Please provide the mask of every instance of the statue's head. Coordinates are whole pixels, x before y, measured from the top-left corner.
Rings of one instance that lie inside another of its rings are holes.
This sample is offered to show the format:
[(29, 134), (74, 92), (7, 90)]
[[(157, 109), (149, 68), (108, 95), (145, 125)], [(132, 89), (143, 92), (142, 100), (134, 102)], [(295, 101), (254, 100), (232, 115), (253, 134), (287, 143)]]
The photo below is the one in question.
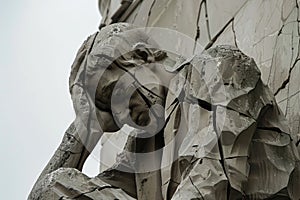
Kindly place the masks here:
[(160, 50), (158, 44), (154, 41), (142, 30), (128, 24), (123, 23), (121, 24), (114, 24), (104, 28), (98, 33), (92, 50), (89, 55), (87, 72), (88, 78), (88, 88), (95, 88), (90, 90), (91, 96), (94, 96), (96, 108), (103, 112), (110, 113), (116, 125), (120, 128), (125, 124), (150, 131), (158, 130), (161, 127), (164, 120), (164, 106), (166, 95), (166, 89), (169, 81), (173, 74), (167, 72), (162, 64), (168, 56), (165, 52)]

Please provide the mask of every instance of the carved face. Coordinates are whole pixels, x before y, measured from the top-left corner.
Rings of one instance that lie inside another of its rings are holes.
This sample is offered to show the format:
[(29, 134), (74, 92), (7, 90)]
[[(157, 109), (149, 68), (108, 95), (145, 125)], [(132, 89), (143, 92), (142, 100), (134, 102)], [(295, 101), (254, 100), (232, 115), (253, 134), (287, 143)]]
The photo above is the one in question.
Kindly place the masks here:
[(127, 54), (122, 56), (114, 61), (110, 66), (105, 69), (97, 85), (95, 105), (101, 110), (105, 110), (111, 112), (115, 122), (120, 128), (125, 124), (151, 132), (155, 132), (159, 130), (164, 122), (164, 105), (166, 94), (166, 89), (173, 74), (167, 72), (161, 64), (159, 64), (159, 60), (163, 57), (159, 51), (145, 49), (141, 47), (132, 51)]

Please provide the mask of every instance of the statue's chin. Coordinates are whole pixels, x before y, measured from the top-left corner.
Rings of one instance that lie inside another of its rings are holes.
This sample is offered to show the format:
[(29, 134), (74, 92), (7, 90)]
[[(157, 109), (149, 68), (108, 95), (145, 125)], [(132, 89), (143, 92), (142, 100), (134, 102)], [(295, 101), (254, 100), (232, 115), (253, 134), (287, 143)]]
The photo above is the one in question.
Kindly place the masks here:
[(164, 111), (162, 106), (157, 105), (152, 107), (150, 112), (149, 108), (145, 108), (145, 106), (143, 105), (136, 105), (126, 109), (123, 107), (118, 107), (119, 109), (118, 110), (116, 106), (112, 110), (114, 119), (121, 128), (124, 124), (126, 124), (132, 127), (146, 132), (150, 134), (150, 135), (154, 135), (161, 131), (163, 129), (165, 121), (164, 116)]
[(147, 132), (152, 135), (154, 135), (161, 131), (164, 127), (165, 123), (164, 112), (164, 107), (160, 105), (153, 105), (149, 111), (149, 108), (139, 109), (133, 109), (131, 114), (131, 118), (134, 123), (133, 125), (127, 124), (135, 128), (143, 130)]

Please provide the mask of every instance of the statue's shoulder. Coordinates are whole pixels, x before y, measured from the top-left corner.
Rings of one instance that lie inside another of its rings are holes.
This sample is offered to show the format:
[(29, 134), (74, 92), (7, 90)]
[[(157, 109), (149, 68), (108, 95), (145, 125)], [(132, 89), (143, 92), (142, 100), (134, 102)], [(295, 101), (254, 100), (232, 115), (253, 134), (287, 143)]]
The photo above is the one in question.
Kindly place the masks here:
[[(229, 88), (237, 90), (245, 90), (249, 91), (250, 89), (255, 87), (257, 83), (260, 79), (261, 73), (255, 62), (253, 58), (250, 57), (245, 54), (239, 49), (233, 46), (227, 45), (221, 45), (208, 50), (200, 55), (196, 55), (192, 63), (195, 67), (205, 71), (215, 70), (214, 76), (219, 76), (214, 78), (219, 80), (219, 77), (223, 85)], [(207, 81), (209, 77), (205, 77)], [(207, 75), (212, 75), (208, 73)]]

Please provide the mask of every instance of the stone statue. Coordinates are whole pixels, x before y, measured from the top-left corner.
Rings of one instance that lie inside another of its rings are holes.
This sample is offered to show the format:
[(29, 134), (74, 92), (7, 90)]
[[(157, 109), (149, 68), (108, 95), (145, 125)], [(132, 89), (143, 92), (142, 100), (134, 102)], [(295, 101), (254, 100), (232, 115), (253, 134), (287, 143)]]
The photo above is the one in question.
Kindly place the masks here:
[[(118, 23), (106, 27), (88, 38), (81, 47), (73, 64), (70, 79), (70, 90), (76, 114), (76, 118), (64, 135), (63, 141), (38, 179), (28, 199), (175, 199), (300, 199), (300, 159), (288, 126), (269, 89), (261, 82), (260, 73), (253, 59), (247, 56), (235, 47), (229, 46), (218, 46), (188, 59), (165, 51), (148, 35), (147, 31), (125, 23)], [(94, 178), (90, 178), (80, 172), (86, 159), (104, 133), (118, 131), (125, 123), (135, 129), (129, 135), (123, 152), (119, 154), (114, 165)]]

